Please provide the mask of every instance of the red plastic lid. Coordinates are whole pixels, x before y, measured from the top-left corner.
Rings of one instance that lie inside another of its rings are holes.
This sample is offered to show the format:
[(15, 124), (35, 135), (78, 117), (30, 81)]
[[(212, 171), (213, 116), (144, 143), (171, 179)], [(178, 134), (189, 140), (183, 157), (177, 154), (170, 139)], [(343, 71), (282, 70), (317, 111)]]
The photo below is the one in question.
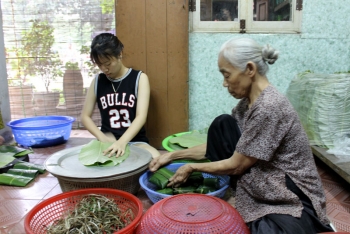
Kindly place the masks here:
[(204, 196), (186, 196), (184, 197), (179, 197), (167, 200), (162, 204), (160, 208), (164, 216), (177, 222), (196, 223), (206, 222), (211, 221), (218, 218), (223, 214), (224, 210), (223, 204), (219, 201), (210, 197)]
[(143, 216), (137, 229), (137, 233), (189, 233), (193, 234), (198, 233), (239, 233), (245, 234), (250, 233), (244, 221), (238, 212), (230, 204), (223, 200), (216, 197), (199, 194), (183, 194), (173, 196), (163, 199), (152, 206)]

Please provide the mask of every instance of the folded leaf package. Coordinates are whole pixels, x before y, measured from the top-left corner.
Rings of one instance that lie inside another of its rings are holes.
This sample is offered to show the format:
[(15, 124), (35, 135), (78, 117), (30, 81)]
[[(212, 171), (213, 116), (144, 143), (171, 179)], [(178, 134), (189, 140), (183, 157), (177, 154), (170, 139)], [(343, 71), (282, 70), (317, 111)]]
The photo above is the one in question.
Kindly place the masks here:
[(167, 184), (168, 184), (169, 179), (174, 175), (174, 172), (171, 171), (165, 167), (163, 167), (159, 169), (150, 176), (149, 181), (150, 182), (155, 185), (156, 185), (157, 188), (161, 189), (165, 189)]
[(206, 133), (202, 133), (198, 131), (195, 130), (187, 134), (185, 134), (171, 138), (169, 141), (169, 143), (178, 145), (184, 148), (189, 148), (206, 143), (207, 141), (207, 135)]
[(26, 149), (15, 146), (7, 145), (3, 145), (1, 146), (0, 147), (0, 154), (3, 153), (13, 153), (11, 154), (15, 157), (19, 157), (27, 155), (34, 152), (33, 151), (32, 149)]
[(159, 169), (155, 172), (155, 174), (159, 174), (163, 175), (166, 179), (170, 179), (174, 174), (175, 173), (165, 167), (163, 167)]
[(204, 178), (203, 183), (204, 186), (216, 189), (219, 189), (220, 188), (219, 179), (217, 178)]
[(116, 157), (115, 158), (115, 154), (110, 157), (107, 157), (109, 156), (103, 154), (103, 151), (109, 147), (114, 143), (102, 142), (101, 142), (97, 140), (93, 140), (89, 142), (89, 143), (82, 147), (78, 157), (80, 162), (84, 165), (87, 166), (115, 166), (121, 163), (126, 159), (128, 158), (130, 153), (130, 149), (128, 145), (126, 147), (125, 152), (122, 156)]
[(14, 156), (13, 158), (13, 153), (0, 153), (0, 168), (3, 167), (4, 167), (8, 164), (15, 160)]
[(173, 188), (173, 193), (174, 195), (179, 194), (191, 193), (195, 193), (197, 188), (194, 186), (188, 186), (184, 187), (181, 187)]
[(18, 169), (10, 169), (6, 172), (9, 174), (17, 175), (22, 176), (33, 178), (35, 178), (39, 173), (39, 171), (37, 170)]
[(205, 194), (216, 191), (216, 190), (211, 187), (206, 186), (204, 185), (200, 185), (200, 186), (196, 188), (195, 193)]
[(197, 187), (203, 184), (204, 177), (203, 176), (201, 172), (192, 172), (190, 176), (188, 177), (186, 181), (182, 186), (193, 186)]
[(3, 167), (4, 167), (15, 160), (15, 157), (20, 157), (34, 152), (30, 149), (26, 149), (14, 146), (5, 145), (1, 145), (3, 146), (0, 146), (0, 168)]
[(21, 162), (16, 163), (13, 168), (16, 169), (34, 170), (39, 170), (37, 171), (41, 174), (45, 173), (46, 169), (44, 168), (46, 167), (40, 164), (36, 164), (28, 162), (21, 161)]
[(148, 181), (154, 185), (156, 192), (168, 195), (173, 195), (187, 193), (198, 193), (205, 194), (216, 191), (216, 190), (220, 189), (220, 183), (219, 178), (204, 178), (203, 173), (201, 172), (192, 172), (190, 176), (188, 177), (187, 181), (182, 184), (177, 188), (171, 188), (167, 187), (169, 179), (176, 173), (165, 167), (161, 167), (148, 178)]
[(17, 175), (6, 173), (2, 173), (4, 174), (0, 174), (0, 184), (5, 185), (15, 186), (24, 187), (34, 179), (30, 177), (28, 177)]
[(156, 190), (156, 192), (163, 194), (169, 195), (173, 195), (173, 189), (171, 188), (163, 188), (165, 189)]
[(168, 183), (168, 179), (163, 176), (164, 175), (154, 173), (151, 177), (150, 175), (149, 182), (155, 185), (158, 191), (159, 188), (160, 189), (162, 190), (165, 189)]

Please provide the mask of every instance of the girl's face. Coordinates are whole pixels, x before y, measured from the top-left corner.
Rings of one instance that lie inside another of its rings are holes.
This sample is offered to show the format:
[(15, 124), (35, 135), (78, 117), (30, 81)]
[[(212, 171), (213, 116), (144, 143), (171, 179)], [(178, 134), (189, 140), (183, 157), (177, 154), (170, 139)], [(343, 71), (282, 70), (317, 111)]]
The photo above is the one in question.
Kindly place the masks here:
[(242, 72), (238, 69), (234, 67), (221, 55), (220, 54), (218, 61), (218, 66), (220, 71), (224, 77), (223, 86), (227, 88), (229, 93), (236, 99), (240, 99), (245, 97), (249, 97), (249, 94), (251, 89), (252, 81), (250, 77), (248, 76), (247, 71)]
[(110, 57), (102, 57), (98, 59), (102, 62), (99, 64), (97, 64), (100, 70), (108, 77), (112, 79), (115, 79), (123, 75), (122, 73), (122, 69), (123, 65), (121, 59), (122, 58)]

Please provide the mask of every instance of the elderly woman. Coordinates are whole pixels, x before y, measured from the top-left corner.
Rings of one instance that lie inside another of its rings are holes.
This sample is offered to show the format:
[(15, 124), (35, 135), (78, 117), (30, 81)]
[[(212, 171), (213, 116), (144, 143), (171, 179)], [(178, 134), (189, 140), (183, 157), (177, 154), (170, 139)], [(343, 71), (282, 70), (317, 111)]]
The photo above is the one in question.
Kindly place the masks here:
[(236, 190), (236, 208), (246, 222), (252, 233), (290, 233), (307, 234), (332, 231), (326, 213), (325, 196), (308, 141), (307, 135), (304, 131), (297, 114), (288, 100), (271, 85), (266, 76), (268, 69), (268, 64), (272, 64), (278, 59), (278, 52), (268, 45), (261, 47), (252, 39), (243, 38), (230, 40), (223, 44), (218, 56), (218, 67), (224, 78), (223, 85), (233, 97), (240, 100), (230, 115), (222, 115), (216, 118), (209, 127), (207, 144), (180, 151), (169, 152), (153, 160), (149, 167), (152, 172), (175, 159), (199, 159), (208, 158), (212, 162), (204, 163), (189, 163), (179, 168), (175, 174), (170, 180), (168, 186), (178, 186), (185, 181), (192, 172), (197, 171), (215, 174), (238, 175)]

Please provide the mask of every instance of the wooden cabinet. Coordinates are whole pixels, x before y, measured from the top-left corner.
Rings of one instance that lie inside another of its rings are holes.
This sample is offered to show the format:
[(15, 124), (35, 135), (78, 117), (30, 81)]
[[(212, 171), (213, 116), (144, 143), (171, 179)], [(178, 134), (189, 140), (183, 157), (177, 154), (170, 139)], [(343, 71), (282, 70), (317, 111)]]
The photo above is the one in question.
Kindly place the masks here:
[(123, 60), (126, 66), (144, 71), (149, 77), (151, 88), (151, 97), (146, 128), (148, 137), (152, 146), (160, 149), (162, 141), (166, 136), (181, 132), (188, 131), (188, 31), (189, 5), (187, 0), (154, 0), (150, 1), (142, 0), (118, 0), (116, 3), (116, 29), (117, 35), (124, 44), (125, 48), (123, 52)]

